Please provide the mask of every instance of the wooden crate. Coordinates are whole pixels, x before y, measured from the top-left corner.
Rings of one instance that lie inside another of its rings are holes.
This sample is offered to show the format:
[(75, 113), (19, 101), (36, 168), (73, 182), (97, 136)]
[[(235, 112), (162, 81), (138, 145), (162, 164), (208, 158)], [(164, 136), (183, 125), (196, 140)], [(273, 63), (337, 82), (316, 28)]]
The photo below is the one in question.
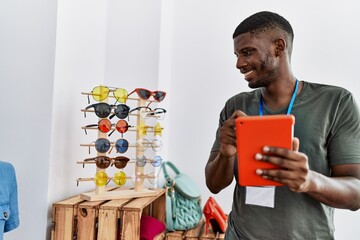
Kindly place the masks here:
[(166, 235), (166, 240), (183, 240), (183, 239), (187, 240), (204, 239), (208, 240), (212, 239), (217, 240), (223, 240), (225, 235), (223, 234), (225, 233), (214, 233), (212, 228), (210, 224), (209, 230), (207, 235), (206, 236), (205, 221), (203, 218), (196, 227), (192, 229), (190, 229), (186, 231), (180, 231), (168, 232)]
[[(52, 211), (52, 219), (53, 225), (51, 237), (52, 240), (115, 240), (140, 239), (140, 219), (143, 214), (154, 217), (165, 223), (166, 210), (165, 189), (157, 189), (158, 193), (156, 196), (131, 198), (127, 199), (108, 200), (98, 201), (89, 201), (83, 200), (80, 196), (75, 196), (53, 204)], [(164, 239), (166, 234), (161, 234), (155, 239)]]

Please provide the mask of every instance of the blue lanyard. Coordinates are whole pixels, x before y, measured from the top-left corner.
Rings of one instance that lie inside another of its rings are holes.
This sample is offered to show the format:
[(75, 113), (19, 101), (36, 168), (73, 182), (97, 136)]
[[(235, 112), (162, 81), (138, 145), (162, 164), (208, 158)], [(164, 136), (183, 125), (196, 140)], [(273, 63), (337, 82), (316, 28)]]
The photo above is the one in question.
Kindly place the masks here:
[[(296, 78), (296, 83), (294, 91), (287, 110), (287, 115), (289, 115), (291, 113), (292, 109), (296, 96), (298, 89), (298, 81)], [(263, 116), (263, 101), (262, 96), (260, 96), (260, 100), (259, 113), (260, 116)]]

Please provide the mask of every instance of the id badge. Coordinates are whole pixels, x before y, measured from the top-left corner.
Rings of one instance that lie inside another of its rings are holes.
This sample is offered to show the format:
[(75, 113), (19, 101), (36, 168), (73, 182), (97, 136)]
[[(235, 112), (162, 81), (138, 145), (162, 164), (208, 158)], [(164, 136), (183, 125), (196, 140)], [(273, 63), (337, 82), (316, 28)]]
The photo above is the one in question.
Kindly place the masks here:
[(274, 208), (275, 196), (275, 187), (273, 186), (266, 186), (264, 187), (246, 187), (246, 196), (245, 203), (250, 205), (254, 205), (272, 208)]

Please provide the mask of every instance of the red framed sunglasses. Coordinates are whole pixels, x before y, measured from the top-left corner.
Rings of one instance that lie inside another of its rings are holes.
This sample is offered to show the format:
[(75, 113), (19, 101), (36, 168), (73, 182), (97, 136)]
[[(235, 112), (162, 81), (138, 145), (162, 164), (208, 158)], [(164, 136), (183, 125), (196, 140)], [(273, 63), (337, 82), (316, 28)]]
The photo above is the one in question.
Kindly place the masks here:
[[(111, 136), (114, 131), (116, 130), (121, 133), (122, 137), (123, 135), (123, 133), (127, 132), (128, 129), (135, 126), (130, 126), (126, 120), (119, 120), (116, 124), (110, 123), (112, 122), (108, 119), (102, 119), (97, 123), (99, 124), (93, 124), (87, 125), (84, 127), (82, 127), (87, 135), (87, 130), (85, 129), (90, 128), (97, 127), (100, 132), (106, 133), (110, 131), (111, 131), (108, 136)], [(113, 126), (115, 126), (115, 129), (113, 129)]]
[(148, 100), (151, 96), (153, 97), (155, 101), (159, 102), (163, 101), (166, 95), (166, 92), (162, 91), (151, 91), (147, 89), (143, 88), (137, 88), (127, 95), (129, 96), (135, 92), (138, 94), (139, 98), (143, 99), (144, 100)]

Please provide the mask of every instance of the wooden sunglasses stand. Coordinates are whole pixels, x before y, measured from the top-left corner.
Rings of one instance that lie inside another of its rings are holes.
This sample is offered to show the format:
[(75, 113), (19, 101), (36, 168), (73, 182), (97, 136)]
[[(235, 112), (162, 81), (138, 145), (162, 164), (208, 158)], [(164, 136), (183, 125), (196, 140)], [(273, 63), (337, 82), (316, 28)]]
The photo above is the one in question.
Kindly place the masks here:
[[(135, 164), (135, 174), (137, 175), (137, 179), (134, 184), (134, 188), (129, 189), (127, 188), (119, 187), (114, 189), (103, 186), (96, 186), (94, 191), (90, 192), (83, 193), (80, 195), (82, 199), (89, 201), (107, 200), (114, 199), (134, 198), (141, 197), (157, 196), (162, 189), (150, 188), (144, 188), (144, 178), (146, 178), (144, 172), (144, 167), (140, 167)], [(138, 98), (128, 98), (128, 100), (133, 101), (137, 101), (137, 107), (146, 106), (148, 101)], [(139, 156), (144, 156), (144, 149), (136, 146), (128, 146), (131, 147), (135, 147), (135, 158)], [(131, 132), (136, 132), (136, 143), (144, 137), (139, 131), (134, 130)], [(136, 127), (145, 119), (142, 119), (141, 114), (137, 114), (136, 119)], [(98, 138), (107, 138), (109, 135), (98, 130)], [(106, 156), (107, 153), (101, 153), (97, 152), (97, 156)], [(96, 172), (107, 171), (104, 169), (96, 168)], [(90, 147), (90, 144), (81, 144), (81, 146), (86, 146)], [(91, 93), (81, 93), (87, 95), (91, 95)], [(107, 103), (108, 98), (103, 101)], [(83, 112), (88, 110), (81, 109)]]

